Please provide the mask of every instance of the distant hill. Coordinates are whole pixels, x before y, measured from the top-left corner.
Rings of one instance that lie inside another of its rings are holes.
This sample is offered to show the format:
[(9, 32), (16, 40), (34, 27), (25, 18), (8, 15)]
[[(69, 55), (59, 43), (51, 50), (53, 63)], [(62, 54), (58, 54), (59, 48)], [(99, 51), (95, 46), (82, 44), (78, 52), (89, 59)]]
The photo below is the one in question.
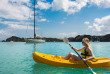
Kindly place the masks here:
[(9, 38), (6, 38), (8, 39), (1, 41), (4, 42), (12, 42), (10, 41), (17, 42), (25, 42), (24, 38), (16, 37), (17, 36), (13, 36)]
[[(6, 38), (8, 39), (1, 41), (4, 42), (12, 42), (10, 41), (17, 42), (25, 42), (25, 38), (15, 37), (17, 36), (13, 36), (9, 38)], [(63, 42), (63, 39), (51, 38), (47, 38), (43, 37), (45, 38), (41, 38), (47, 41), (45, 42)], [(31, 39), (33, 38), (29, 38), (27, 39)]]
[(106, 34), (108, 35), (97, 36), (85, 35), (79, 35), (75, 37), (71, 37), (67, 38), (70, 40), (68, 41), (75, 42), (81, 42), (83, 38), (89, 38), (89, 40), (93, 42), (97, 41), (102, 42), (110, 42), (110, 34)]
[[(85, 35), (78, 35), (75, 37), (70, 37), (68, 38), (70, 42), (81, 42), (83, 38), (89, 38), (89, 40), (93, 42), (97, 41), (102, 42), (110, 42), (110, 34), (106, 34), (108, 35), (97, 36)], [(13, 36), (9, 38), (6, 38), (8, 39), (1, 41), (4, 42), (8, 42), (12, 41), (17, 42), (25, 42), (24, 38), (16, 37), (17, 36)], [(45, 38), (41, 38), (47, 41), (45, 42), (63, 42), (63, 39), (61, 38), (49, 38), (43, 37)]]

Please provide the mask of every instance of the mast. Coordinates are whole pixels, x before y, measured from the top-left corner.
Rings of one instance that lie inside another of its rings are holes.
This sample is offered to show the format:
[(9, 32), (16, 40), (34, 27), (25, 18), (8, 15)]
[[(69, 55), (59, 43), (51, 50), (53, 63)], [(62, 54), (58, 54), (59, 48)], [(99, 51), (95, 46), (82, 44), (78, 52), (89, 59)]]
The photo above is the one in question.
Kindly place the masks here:
[(35, 2), (37, 1), (34, 0), (34, 39), (35, 37)]

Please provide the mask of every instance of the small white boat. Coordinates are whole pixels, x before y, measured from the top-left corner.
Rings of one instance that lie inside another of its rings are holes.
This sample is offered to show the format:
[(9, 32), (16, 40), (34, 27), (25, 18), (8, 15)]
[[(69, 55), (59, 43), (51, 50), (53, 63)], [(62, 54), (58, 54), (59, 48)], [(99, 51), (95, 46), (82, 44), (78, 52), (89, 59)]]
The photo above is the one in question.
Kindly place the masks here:
[(15, 41), (11, 41), (9, 42), (13, 42)]
[(28, 43), (44, 43), (45, 41), (46, 40), (38, 39), (26, 39), (24, 40)]

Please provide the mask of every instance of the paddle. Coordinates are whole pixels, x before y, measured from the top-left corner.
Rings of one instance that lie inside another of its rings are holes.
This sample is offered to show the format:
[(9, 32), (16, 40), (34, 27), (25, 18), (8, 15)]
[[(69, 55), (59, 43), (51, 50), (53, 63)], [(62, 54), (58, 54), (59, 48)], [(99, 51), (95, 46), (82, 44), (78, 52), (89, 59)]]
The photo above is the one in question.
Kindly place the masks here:
[[(96, 74), (88, 64), (84, 61), (83, 61), (93, 74)], [(69, 44), (70, 46), (71, 48), (71, 46), (69, 42), (69, 40), (65, 37), (63, 41), (67, 44)], [(83, 60), (81, 56), (73, 49), (81, 59), (82, 60)]]

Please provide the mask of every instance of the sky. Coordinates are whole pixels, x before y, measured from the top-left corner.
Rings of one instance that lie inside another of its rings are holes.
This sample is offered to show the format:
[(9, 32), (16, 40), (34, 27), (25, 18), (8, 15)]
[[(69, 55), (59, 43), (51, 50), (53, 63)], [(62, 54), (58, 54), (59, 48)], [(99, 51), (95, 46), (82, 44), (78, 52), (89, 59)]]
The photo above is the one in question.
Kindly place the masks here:
[[(46, 37), (51, 37), (62, 38), (66, 36), (69, 37), (74, 37), (78, 35), (82, 35), (86, 34), (93, 35), (101, 35), (110, 34), (110, 0), (36, 0), (36, 33), (41, 36)], [(34, 15), (33, 8), (34, 0), (1, 0), (0, 3), (0, 40), (2, 40), (12, 36), (23, 37), (33, 37), (33, 15)]]

